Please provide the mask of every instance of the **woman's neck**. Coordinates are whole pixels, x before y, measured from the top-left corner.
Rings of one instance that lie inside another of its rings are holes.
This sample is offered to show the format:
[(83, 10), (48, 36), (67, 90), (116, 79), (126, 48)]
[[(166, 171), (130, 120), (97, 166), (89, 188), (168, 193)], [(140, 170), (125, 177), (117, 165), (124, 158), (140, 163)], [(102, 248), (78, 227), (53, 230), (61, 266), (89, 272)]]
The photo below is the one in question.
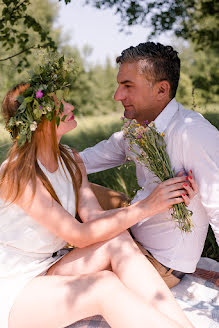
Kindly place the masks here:
[(41, 163), (48, 171), (53, 172), (57, 170), (58, 168), (57, 158), (55, 156), (53, 151), (52, 150), (51, 144), (46, 144), (46, 142), (42, 142), (44, 143), (41, 143), (40, 147), (38, 147), (37, 153), (37, 157), (38, 159)]
[(36, 131), (37, 133), (36, 138), (37, 136), (37, 157), (41, 163), (48, 171), (53, 172), (57, 170), (58, 169), (57, 152), (58, 151), (54, 151), (54, 147), (56, 148), (58, 143), (59, 143), (60, 138), (56, 135), (57, 140), (57, 144), (55, 143), (57, 145), (54, 145), (51, 127), (51, 122), (46, 122), (48, 123), (44, 124), (43, 128), (38, 131)]

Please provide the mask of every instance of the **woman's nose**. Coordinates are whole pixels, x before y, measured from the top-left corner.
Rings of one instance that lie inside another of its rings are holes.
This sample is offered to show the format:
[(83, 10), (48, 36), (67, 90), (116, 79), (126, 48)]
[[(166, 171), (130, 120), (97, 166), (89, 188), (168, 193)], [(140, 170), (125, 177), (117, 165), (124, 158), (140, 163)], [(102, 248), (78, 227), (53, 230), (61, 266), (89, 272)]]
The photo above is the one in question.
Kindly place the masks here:
[(61, 101), (63, 101), (63, 105), (66, 109), (67, 111), (71, 111), (75, 109), (75, 108), (72, 104), (68, 103), (63, 100)]

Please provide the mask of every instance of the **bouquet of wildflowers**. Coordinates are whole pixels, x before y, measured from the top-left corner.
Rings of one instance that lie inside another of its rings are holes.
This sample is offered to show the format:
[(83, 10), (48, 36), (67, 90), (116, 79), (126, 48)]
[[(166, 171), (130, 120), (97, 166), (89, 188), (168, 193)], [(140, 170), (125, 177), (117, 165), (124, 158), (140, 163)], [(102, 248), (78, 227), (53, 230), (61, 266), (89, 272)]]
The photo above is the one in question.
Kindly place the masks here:
[[(164, 138), (164, 133), (160, 134), (157, 130), (155, 126), (154, 122), (148, 123), (146, 120), (143, 125), (138, 124), (136, 120), (126, 120), (123, 127), (124, 138), (128, 140), (129, 144), (129, 150), (133, 152), (136, 156), (137, 161), (145, 166), (159, 178), (162, 182), (170, 178), (175, 177), (175, 173), (171, 166), (169, 156), (167, 152), (166, 145)], [(173, 205), (172, 211), (171, 215), (174, 220), (182, 231), (191, 232), (192, 223), (191, 218), (193, 212), (189, 210), (184, 203), (183, 203)]]

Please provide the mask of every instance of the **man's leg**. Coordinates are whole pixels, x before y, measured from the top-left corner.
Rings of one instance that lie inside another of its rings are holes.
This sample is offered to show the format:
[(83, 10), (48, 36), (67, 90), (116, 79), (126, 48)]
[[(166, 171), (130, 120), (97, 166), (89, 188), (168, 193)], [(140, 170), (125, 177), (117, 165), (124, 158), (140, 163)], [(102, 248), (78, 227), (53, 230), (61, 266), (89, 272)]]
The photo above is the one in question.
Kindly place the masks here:
[(113, 190), (97, 184), (91, 183), (90, 184), (91, 188), (95, 195), (99, 203), (104, 210), (107, 210), (115, 208), (124, 207), (128, 206), (130, 200), (124, 193), (115, 191)]

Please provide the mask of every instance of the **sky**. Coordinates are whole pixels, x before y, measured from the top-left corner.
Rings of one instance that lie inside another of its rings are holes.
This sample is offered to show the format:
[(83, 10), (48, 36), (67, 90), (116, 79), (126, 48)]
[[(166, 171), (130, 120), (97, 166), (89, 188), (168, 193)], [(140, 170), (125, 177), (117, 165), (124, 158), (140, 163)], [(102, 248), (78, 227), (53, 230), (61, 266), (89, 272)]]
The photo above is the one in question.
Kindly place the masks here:
[[(119, 27), (120, 17), (114, 14), (113, 9), (102, 10), (94, 8), (89, 5), (83, 6), (83, 0), (72, 0), (71, 4), (65, 5), (63, 0), (59, 5), (60, 9), (58, 18), (56, 24), (61, 26), (64, 33), (68, 35), (68, 44), (75, 45), (81, 50), (85, 44), (90, 45), (93, 49), (92, 53), (89, 59), (90, 62), (103, 64), (105, 61), (107, 56), (114, 62), (116, 56), (120, 55), (121, 51), (131, 46), (135, 46), (141, 42), (147, 41), (147, 36), (151, 33), (149, 29), (138, 26), (130, 27), (131, 34), (125, 34), (125, 32), (119, 32)], [(164, 35), (159, 38), (155, 40), (168, 45), (168, 39)]]

